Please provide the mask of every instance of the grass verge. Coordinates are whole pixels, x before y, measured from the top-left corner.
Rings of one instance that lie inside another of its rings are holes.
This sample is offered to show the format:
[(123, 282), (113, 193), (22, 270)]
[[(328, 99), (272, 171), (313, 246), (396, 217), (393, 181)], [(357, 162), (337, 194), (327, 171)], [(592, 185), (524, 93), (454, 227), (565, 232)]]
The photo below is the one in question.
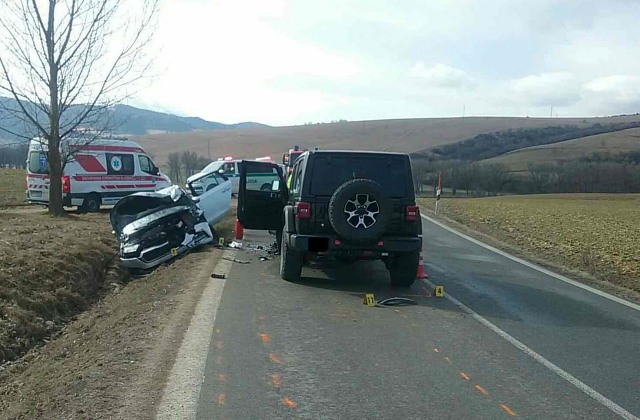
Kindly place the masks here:
[(62, 218), (52, 218), (45, 214), (33, 213), (14, 213), (2, 212), (0, 216), (0, 365), (18, 358), (35, 346), (42, 344), (72, 318), (89, 307), (107, 289), (113, 287), (110, 283), (119, 283), (124, 276), (115, 263), (116, 241), (112, 234), (106, 214), (86, 215), (81, 216), (73, 215)]
[(0, 207), (6, 207), (20, 205), (25, 203), (25, 179), (26, 175), (25, 170), (17, 169), (0, 168)]
[[(221, 255), (221, 251), (210, 246), (192, 252), (159, 267), (151, 273), (122, 285), (114, 284), (110, 293), (63, 328), (56, 338), (45, 345), (31, 351), (18, 362), (7, 365), (0, 372), (0, 419), (65, 418), (83, 419), (106, 418), (152, 418), (162, 395), (163, 388), (174, 361), (175, 356), (202, 292), (211, 279), (210, 275)], [(228, 219), (215, 226), (219, 235), (231, 235), (232, 220)]]
[[(585, 273), (598, 281), (640, 293), (640, 202), (640, 195), (586, 194), (555, 194), (532, 196), (510, 196), (469, 199), (442, 199), (439, 204), (439, 216), (452, 220), (519, 250), (520, 254), (550, 266), (559, 266)], [(431, 213), (435, 203), (435, 199), (420, 199), (421, 207)]]

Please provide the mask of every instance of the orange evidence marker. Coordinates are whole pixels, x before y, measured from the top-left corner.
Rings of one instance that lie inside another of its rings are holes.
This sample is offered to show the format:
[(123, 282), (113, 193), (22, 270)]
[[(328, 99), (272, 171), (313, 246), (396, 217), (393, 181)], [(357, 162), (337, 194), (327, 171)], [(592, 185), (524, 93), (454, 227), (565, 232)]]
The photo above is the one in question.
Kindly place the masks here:
[(276, 364), (281, 364), (282, 362), (281, 358), (277, 355), (273, 353), (269, 353), (269, 357), (270, 361)]
[(277, 374), (273, 374), (272, 376), (271, 374), (272, 382), (275, 388), (280, 389), (280, 376)]
[(282, 398), (281, 402), (291, 409), (295, 409), (297, 408), (297, 404), (288, 398), (284, 397), (286, 398)]
[(511, 410), (507, 405), (503, 404), (501, 404), (501, 406), (508, 414), (512, 416), (516, 416), (516, 413)]

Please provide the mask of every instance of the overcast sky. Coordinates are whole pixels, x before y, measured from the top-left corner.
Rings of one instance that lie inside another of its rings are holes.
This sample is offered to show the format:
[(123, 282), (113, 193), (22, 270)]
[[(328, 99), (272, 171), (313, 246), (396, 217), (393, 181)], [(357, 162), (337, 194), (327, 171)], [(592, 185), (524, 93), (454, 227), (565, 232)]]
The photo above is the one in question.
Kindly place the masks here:
[(273, 125), (292, 125), (313, 121), (462, 116), (464, 106), (466, 115), (549, 116), (552, 105), (556, 116), (590, 116), (640, 112), (640, 1), (538, 0), (454, 0), (164, 0), (155, 40), (163, 47), (156, 64), (161, 73), (136, 97), (135, 105), (228, 123), (251, 120)]

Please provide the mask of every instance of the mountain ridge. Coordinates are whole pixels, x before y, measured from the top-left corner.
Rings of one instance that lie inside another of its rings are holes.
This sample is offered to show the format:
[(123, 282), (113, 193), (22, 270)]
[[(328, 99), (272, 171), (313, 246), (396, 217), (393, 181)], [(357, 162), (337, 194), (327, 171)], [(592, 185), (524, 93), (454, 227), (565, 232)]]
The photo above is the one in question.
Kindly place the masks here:
[[(109, 121), (108, 128), (111, 133), (120, 135), (137, 136), (162, 133), (184, 133), (202, 131), (230, 129), (248, 129), (268, 126), (264, 124), (249, 121), (232, 124), (226, 124), (192, 116), (184, 117), (173, 114), (135, 107), (130, 105), (119, 104), (106, 109), (104, 117), (105, 121)], [(0, 97), (0, 142), (18, 142), (35, 136), (35, 130), (22, 122), (12, 111), (19, 108), (16, 100), (6, 97)], [(70, 115), (76, 115), (84, 109), (84, 105), (75, 105), (68, 111)], [(40, 113), (41, 120), (45, 115)]]

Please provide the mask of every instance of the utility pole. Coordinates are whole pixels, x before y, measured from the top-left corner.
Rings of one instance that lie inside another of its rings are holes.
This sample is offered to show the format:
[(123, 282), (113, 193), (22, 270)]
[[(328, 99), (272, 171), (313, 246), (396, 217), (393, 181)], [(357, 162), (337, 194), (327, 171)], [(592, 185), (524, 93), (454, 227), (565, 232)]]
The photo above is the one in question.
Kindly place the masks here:
[(551, 106), (550, 117), (551, 118), (553, 118), (553, 106)]
[(462, 118), (463, 118), (465, 117), (466, 105), (467, 104), (463, 105), (463, 107)]
[(208, 156), (209, 160), (211, 160), (210, 147), (210, 139), (208, 139)]

